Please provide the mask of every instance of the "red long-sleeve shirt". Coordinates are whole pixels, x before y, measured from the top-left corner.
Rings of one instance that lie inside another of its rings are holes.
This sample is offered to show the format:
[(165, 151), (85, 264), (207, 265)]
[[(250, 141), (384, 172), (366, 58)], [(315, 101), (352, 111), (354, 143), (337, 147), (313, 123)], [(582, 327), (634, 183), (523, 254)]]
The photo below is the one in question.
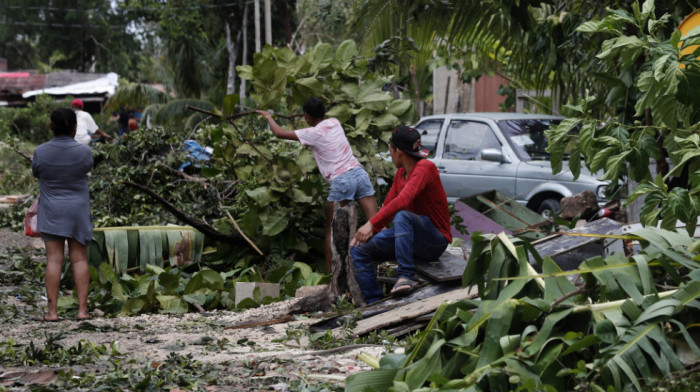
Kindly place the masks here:
[(396, 174), (391, 188), (385, 199), (383, 206), (374, 217), (370, 219), (375, 234), (393, 220), (394, 215), (401, 210), (407, 210), (419, 215), (428, 216), (435, 227), (444, 235), (448, 243), (452, 242), (449, 213), (447, 199), (436, 167), (430, 160), (420, 159), (415, 165), (408, 178), (404, 178), (405, 170), (400, 167)]

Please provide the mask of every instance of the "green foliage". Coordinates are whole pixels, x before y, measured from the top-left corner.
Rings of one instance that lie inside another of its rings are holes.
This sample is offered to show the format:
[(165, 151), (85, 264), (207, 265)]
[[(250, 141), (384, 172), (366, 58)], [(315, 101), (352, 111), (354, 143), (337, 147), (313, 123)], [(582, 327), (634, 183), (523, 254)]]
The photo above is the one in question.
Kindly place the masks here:
[[(235, 273), (220, 273), (206, 268), (193, 273), (174, 267), (161, 268), (153, 265), (147, 266), (145, 273), (140, 275), (118, 274), (106, 263), (101, 263), (97, 269), (91, 267), (91, 278), (90, 302), (108, 314), (115, 315), (127, 315), (153, 312), (182, 314), (199, 306), (205, 309), (235, 309), (234, 292), (235, 281), (231, 278)], [(74, 297), (63, 302), (63, 309), (78, 306)]]
[(139, 29), (129, 29), (136, 18), (124, 12), (121, 2), (107, 2), (100, 0), (87, 0), (78, 5), (68, 0), (53, 1), (48, 8), (47, 3), (39, 1), (29, 1), (9, 0), (2, 2), (0, 12), (3, 16), (3, 23), (0, 27), (0, 51), (8, 61), (8, 69), (13, 70), (38, 69), (42, 71), (54, 71), (62, 69), (72, 69), (87, 73), (92, 67), (92, 72), (116, 72), (125, 77), (131, 77), (146, 70), (147, 59), (142, 55), (141, 44), (148, 39)]
[(92, 150), (95, 163), (89, 180), (93, 221), (96, 227), (105, 227), (131, 225), (164, 225), (175, 220), (172, 216), (145, 195), (125, 185), (124, 180), (147, 185), (152, 189), (156, 189), (171, 203), (192, 215), (209, 219), (213, 216), (219, 216), (218, 205), (203, 202), (215, 197), (212, 189), (207, 189), (200, 183), (175, 178), (177, 166), (186, 161), (186, 154), (181, 151), (184, 135), (158, 127), (149, 130), (143, 129), (129, 133), (127, 138), (117, 143), (100, 144)]
[[(381, 88), (388, 80), (366, 74), (366, 61), (359, 57), (354, 42), (345, 40), (334, 53), (328, 44), (320, 44), (298, 57), (288, 49), (267, 47), (255, 56), (255, 66), (238, 67), (240, 77), (251, 81), (254, 91), (251, 96), (261, 109), (279, 109), (283, 113), (299, 113), (301, 104), (310, 96), (319, 96), (329, 107), (327, 116), (336, 117), (342, 123), (354, 152), (374, 179), (378, 177), (389, 179), (393, 174), (393, 167), (378, 155), (387, 149), (388, 132), (400, 123), (409, 123), (413, 118), (410, 102), (403, 100), (395, 100)], [(270, 139), (270, 133), (255, 133), (238, 127), (238, 123), (252, 124), (249, 118), (210, 132), (215, 156), (224, 162), (223, 170), (235, 172), (238, 179), (248, 182), (253, 189), (245, 192), (250, 197), (246, 202), (248, 211), (242, 221), (255, 226), (263, 224), (263, 235), (275, 235), (302, 215), (295, 213), (296, 205), (323, 208), (324, 184), (317, 175), (310, 152), (295, 145)], [(270, 208), (279, 205), (293, 205), (294, 210), (269, 214)], [(306, 127), (304, 123), (294, 122), (292, 128)], [(256, 118), (254, 124), (261, 124)]]
[[(583, 156), (585, 164), (592, 172), (603, 171), (602, 179), (612, 180), (614, 185), (618, 179), (635, 181), (640, 184), (629, 194), (628, 203), (645, 195), (641, 216), (641, 223), (656, 226), (660, 222), (662, 228), (673, 229), (677, 220), (685, 223), (689, 233), (693, 234), (700, 211), (700, 152), (700, 140), (697, 130), (700, 119), (700, 101), (689, 87), (693, 80), (700, 78), (700, 62), (695, 55), (680, 56), (681, 50), (700, 40), (700, 30), (695, 29), (682, 38), (679, 31), (665, 37), (659, 32), (670, 20), (668, 13), (657, 19), (653, 0), (648, 0), (641, 6), (635, 1), (632, 13), (622, 10), (609, 10), (604, 18), (583, 23), (577, 30), (583, 33), (604, 34), (609, 37), (603, 44), (597, 59), (606, 70), (596, 75), (608, 89), (599, 95), (589, 95), (578, 103), (566, 106), (572, 117), (547, 131), (554, 172), (561, 168), (562, 154), (569, 153), (571, 162)], [(673, 170), (664, 170), (661, 164), (659, 176), (649, 170), (649, 159), (663, 160), (667, 155)], [(581, 168), (572, 165), (572, 171), (577, 177)], [(570, 132), (575, 125), (581, 125), (578, 134)]]
[[(413, 341), (406, 353), (382, 357), (379, 369), (348, 377), (347, 391), (361, 391), (368, 386), (377, 390), (403, 391), (420, 390), (511, 390), (550, 391), (583, 389), (588, 390), (645, 390), (658, 385), (660, 380), (685, 369), (674, 349), (676, 339), (682, 340), (696, 356), (700, 356), (700, 350), (689, 329), (697, 327), (694, 316), (700, 308), (700, 264), (691, 249), (694, 242), (687, 234), (649, 228), (636, 233), (642, 239), (643, 251), (628, 260), (616, 255), (588, 260), (576, 271), (563, 272), (549, 257), (538, 263), (543, 273), (535, 277), (525, 266), (529, 264), (525, 246), (502, 235), (487, 239), (475, 235), (472, 262), (486, 263), (484, 268), (465, 270), (464, 281), (470, 284), (486, 281), (481, 300), (466, 300), (441, 305), (427, 327)], [(651, 277), (656, 275), (662, 282), (675, 276), (679, 289), (659, 293)], [(586, 285), (578, 288), (566, 278), (579, 275), (584, 279)]]
[[(25, 214), (30, 205), (31, 204), (22, 204), (12, 205), (7, 208), (0, 209), (0, 227), (7, 228), (15, 232), (24, 232), (24, 222)], [(9, 193), (11, 194), (16, 193), (16, 189), (13, 188)]]
[(155, 88), (148, 84), (142, 83), (132, 83), (125, 80), (121, 80), (119, 85), (116, 89), (115, 93), (109, 98), (106, 104), (106, 109), (116, 111), (123, 107), (142, 108), (154, 104), (162, 104), (168, 102), (170, 98), (167, 94)]
[(194, 359), (192, 354), (183, 355), (171, 353), (162, 361), (143, 364), (139, 366), (135, 366), (120, 359), (111, 360), (112, 369), (106, 372), (96, 373), (76, 373), (75, 369), (63, 370), (59, 371), (57, 380), (52, 383), (52, 390), (68, 391), (85, 389), (94, 390), (108, 389), (113, 390), (146, 391), (170, 389), (174, 386), (182, 390), (205, 390), (202, 384), (217, 385), (217, 377), (220, 377), (221, 366), (213, 364), (202, 363)]
[(43, 143), (51, 139), (52, 134), (49, 128), (50, 119), (50, 115), (53, 110), (59, 107), (69, 107), (71, 96), (61, 101), (57, 101), (47, 95), (43, 94), (37, 96), (35, 101), (22, 108), (0, 108), (0, 135), (8, 144), (13, 145), (7, 137), (17, 137), (20, 141), (30, 143), (36, 145)]
[(39, 347), (32, 341), (24, 347), (16, 344), (12, 338), (0, 342), (0, 363), (8, 367), (33, 366), (41, 364), (54, 366), (75, 365), (81, 365), (120, 356), (119, 342), (111, 342), (108, 347), (104, 344), (97, 344), (81, 339), (74, 346), (66, 347), (59, 342), (68, 336), (63, 332), (51, 333), (47, 331), (45, 335), (45, 343), (43, 348)]

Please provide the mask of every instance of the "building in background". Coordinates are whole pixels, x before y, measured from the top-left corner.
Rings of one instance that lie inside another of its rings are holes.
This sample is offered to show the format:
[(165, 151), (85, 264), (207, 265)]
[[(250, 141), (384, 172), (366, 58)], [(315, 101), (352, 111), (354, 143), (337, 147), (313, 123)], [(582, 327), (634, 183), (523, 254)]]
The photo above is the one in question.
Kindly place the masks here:
[(68, 96), (81, 99), (84, 103), (86, 112), (100, 112), (109, 96), (113, 95), (118, 84), (118, 75), (114, 73), (86, 73), (69, 70), (58, 71), (42, 74), (35, 70), (7, 70), (7, 60), (0, 58), (0, 106), (15, 107), (22, 107), (33, 101), (37, 95), (47, 94), (60, 100)]

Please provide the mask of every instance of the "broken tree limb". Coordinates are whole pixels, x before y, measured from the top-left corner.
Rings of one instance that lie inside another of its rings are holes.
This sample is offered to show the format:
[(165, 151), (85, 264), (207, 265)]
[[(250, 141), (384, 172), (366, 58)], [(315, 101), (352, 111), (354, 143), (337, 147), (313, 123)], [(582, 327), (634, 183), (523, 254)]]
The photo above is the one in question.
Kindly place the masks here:
[(19, 155), (27, 160), (31, 163), (32, 159), (32, 156), (25, 152), (20, 150), (13, 141), (12, 146), (13, 150)]
[(248, 243), (255, 250), (262, 256), (264, 256), (263, 252), (250, 240), (240, 228), (235, 220), (232, 216), (227, 210), (226, 213), (235, 228), (238, 232)]
[[(227, 120), (231, 120), (249, 115), (258, 114), (255, 110), (243, 112), (236, 113), (231, 115), (227, 118), (225, 118), (221, 115), (210, 111), (189, 105), (185, 105), (187, 109), (199, 112), (210, 116), (215, 117), (221, 118)], [(290, 120), (299, 117), (303, 117), (304, 114), (283, 115), (275, 113), (271, 113), (271, 114), (281, 118), (290, 119)]]
[(154, 191), (144, 186), (126, 181), (122, 183), (137, 189), (138, 189), (152, 197), (163, 206), (177, 218), (193, 227), (206, 236), (214, 240), (236, 245), (240, 244), (244, 241), (240, 236), (231, 234), (226, 234), (219, 231), (202, 221), (190, 216), (173, 205), (164, 199)]

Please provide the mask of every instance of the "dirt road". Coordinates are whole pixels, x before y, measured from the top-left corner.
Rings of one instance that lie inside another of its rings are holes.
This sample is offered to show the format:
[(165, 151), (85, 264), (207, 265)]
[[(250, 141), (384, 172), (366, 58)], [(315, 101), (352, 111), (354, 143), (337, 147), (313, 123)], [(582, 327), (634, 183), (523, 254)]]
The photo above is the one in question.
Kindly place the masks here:
[(356, 346), (326, 350), (310, 348), (308, 342), (307, 325), (319, 320), (307, 317), (298, 317), (289, 322), (242, 329), (227, 328), (241, 323), (267, 320), (281, 315), (294, 299), (240, 312), (220, 311), (179, 315), (147, 314), (134, 317), (105, 318), (99, 316), (85, 323), (68, 319), (53, 323), (38, 321), (45, 309), (43, 293), (30, 293), (19, 277), (6, 273), (12, 264), (28, 258), (38, 263), (44, 255), (41, 243), (18, 234), (0, 231), (0, 320), (2, 335), (0, 342), (0, 391), (30, 390), (32, 384), (46, 385), (53, 390), (89, 390), (99, 387), (128, 390), (170, 390), (244, 391), (267, 390), (292, 391), (344, 390), (344, 377), (370, 368), (355, 357), (363, 350), (378, 358), (386, 351), (384, 346)]

